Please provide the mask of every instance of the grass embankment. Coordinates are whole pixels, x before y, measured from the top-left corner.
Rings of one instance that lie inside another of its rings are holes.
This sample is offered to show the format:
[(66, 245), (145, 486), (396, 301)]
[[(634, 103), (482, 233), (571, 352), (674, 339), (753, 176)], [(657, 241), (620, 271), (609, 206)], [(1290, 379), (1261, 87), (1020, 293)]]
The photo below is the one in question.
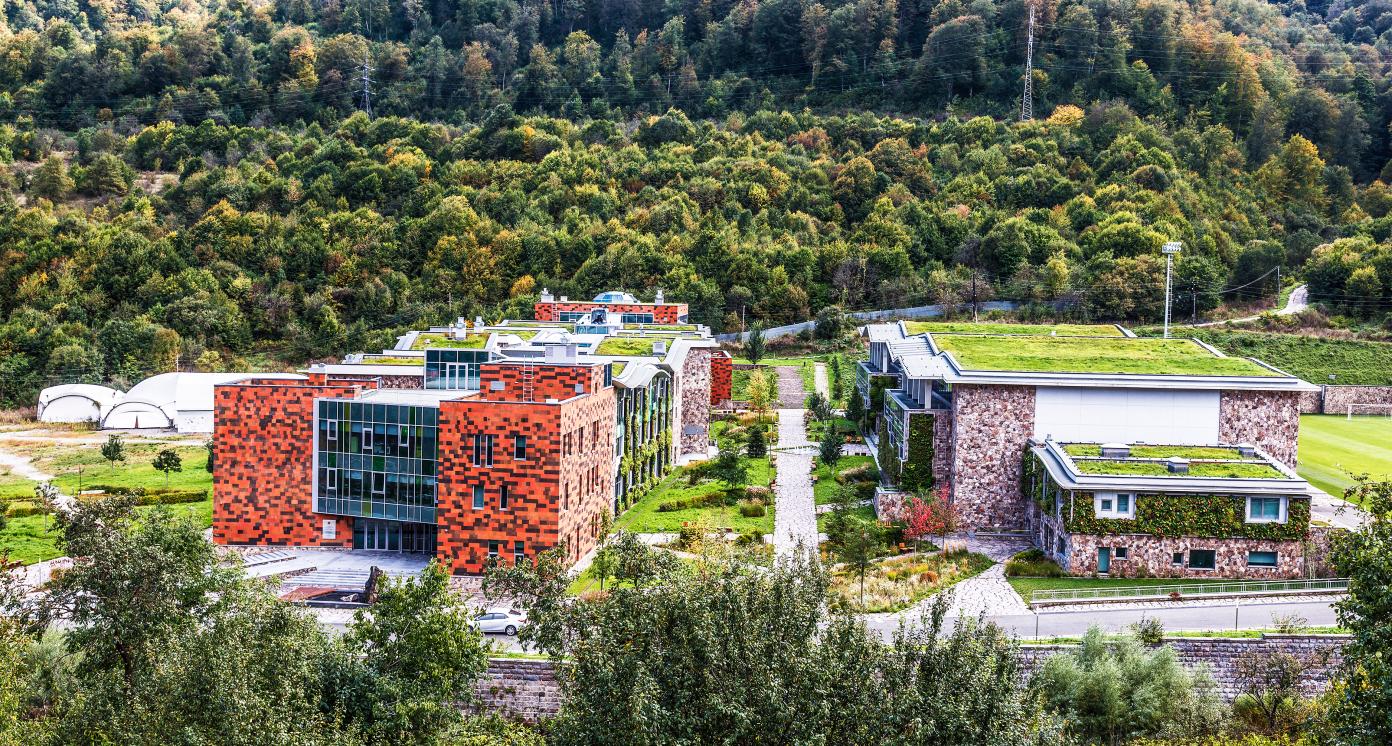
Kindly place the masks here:
[(1068, 336), (1124, 336), (1117, 326), (1109, 324), (1037, 324), (986, 322), (957, 322), (905, 321), (906, 332), (911, 335), (927, 332), (934, 333), (996, 334), (1047, 336), (1053, 334)]
[(848, 473), (857, 474), (864, 472), (864, 479), (856, 479), (857, 482), (866, 481), (877, 477), (873, 470), (873, 459), (868, 456), (842, 456), (834, 467), (817, 461), (813, 471), (814, 483), (814, 498), (817, 505), (834, 502), (838, 488), (842, 486), (836, 479), (837, 475)]
[(1221, 578), (1204, 579), (1198, 578), (1127, 578), (1043, 577), (1008, 577), (1007, 582), (1028, 602), (1033, 591), (1054, 590), (1084, 590), (1128, 587), (1209, 584), (1229, 580)]
[(1367, 474), (1376, 479), (1392, 478), (1392, 418), (1381, 416), (1355, 417), (1351, 420), (1342, 415), (1301, 415), (1298, 474), (1321, 489), (1337, 497), (1356, 484), (1354, 475)]
[[(1182, 334), (1203, 340), (1227, 354), (1255, 358), (1315, 384), (1364, 385), (1392, 385), (1392, 343), (1384, 342), (1324, 338), (1304, 335), (1267, 332), (1247, 332), (1203, 329), (1193, 330), (1185, 329)], [(1332, 381), (1328, 378), (1331, 374), (1336, 378)]]
[(1041, 336), (1013, 337), (941, 334), (934, 337), (939, 347), (951, 353), (960, 365), (971, 370), (1114, 374), (1276, 376), (1274, 372), (1242, 358), (1217, 356), (1194, 341), (1182, 339), (1120, 338), (1109, 339)]

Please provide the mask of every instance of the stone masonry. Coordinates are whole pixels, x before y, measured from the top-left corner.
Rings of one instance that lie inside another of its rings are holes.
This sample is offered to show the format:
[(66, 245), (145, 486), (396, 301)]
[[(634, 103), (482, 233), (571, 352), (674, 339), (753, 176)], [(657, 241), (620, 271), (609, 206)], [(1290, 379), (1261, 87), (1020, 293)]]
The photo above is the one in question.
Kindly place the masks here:
[(707, 348), (693, 348), (689, 352), (679, 373), (678, 389), (680, 398), (679, 443), (678, 455), (697, 454), (704, 456), (707, 452), (709, 440), (712, 354), (714, 350)]
[[(1097, 572), (1098, 548), (1112, 548), (1109, 575), (1127, 577), (1137, 575), (1142, 568), (1149, 576), (1222, 579), (1237, 577), (1256, 580), (1271, 579), (1289, 579), (1303, 577), (1305, 562), (1303, 547), (1300, 541), (1278, 541), (1237, 538), (1164, 537), (1140, 534), (1120, 535), (1071, 534), (1067, 536), (1067, 558), (1064, 570), (1075, 575), (1090, 575)], [(1191, 569), (1187, 567), (1188, 551), (1192, 549), (1211, 549), (1215, 551), (1215, 570)], [(1247, 558), (1250, 551), (1277, 552), (1277, 567), (1248, 567)], [(1177, 552), (1185, 557), (1185, 564), (1175, 565), (1172, 560)], [(1117, 548), (1125, 548), (1128, 556), (1122, 560), (1115, 557)]]
[(958, 510), (963, 530), (973, 530), (985, 527), (1025, 527), (1028, 516), (1027, 502), (1021, 493), (1022, 463), (1024, 451), (1033, 432), (1035, 405), (1034, 387), (987, 385), (960, 385), (955, 388), (952, 421), (954, 446), (951, 471), (952, 499)]
[(1257, 446), (1287, 466), (1294, 468), (1297, 464), (1300, 403), (1300, 393), (1288, 392), (1226, 390), (1221, 392), (1219, 422), (1219, 442), (1228, 444), (1249, 443)]
[[(1382, 386), (1349, 386), (1327, 385), (1322, 387), (1321, 406), (1320, 413), (1346, 415), (1350, 404), (1365, 404), (1392, 405), (1392, 387)], [(1389, 410), (1379, 407), (1376, 412), (1385, 414)]]

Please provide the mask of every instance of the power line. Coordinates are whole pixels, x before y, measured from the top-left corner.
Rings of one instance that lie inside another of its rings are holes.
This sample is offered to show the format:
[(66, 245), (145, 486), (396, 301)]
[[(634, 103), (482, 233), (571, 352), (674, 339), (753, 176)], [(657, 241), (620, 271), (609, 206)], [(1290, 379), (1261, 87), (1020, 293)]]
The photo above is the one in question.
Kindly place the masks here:
[(1035, 22), (1035, 5), (1032, 1), (1029, 6), (1026, 58), (1024, 73), (1024, 84), (1021, 103), (1020, 121), (1025, 122), (1033, 119), (1033, 65)]

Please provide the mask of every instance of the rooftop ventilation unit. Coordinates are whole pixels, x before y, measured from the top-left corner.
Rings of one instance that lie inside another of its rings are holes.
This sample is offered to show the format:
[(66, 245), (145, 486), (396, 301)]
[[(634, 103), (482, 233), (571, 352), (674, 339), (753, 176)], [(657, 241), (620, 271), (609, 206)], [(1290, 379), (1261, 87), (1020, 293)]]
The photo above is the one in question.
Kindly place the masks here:
[(1241, 443), (1236, 446), (1239, 456), (1246, 458), (1256, 457), (1256, 447), (1249, 443)]
[(545, 362), (549, 364), (573, 364), (577, 362), (578, 352), (578, 346), (572, 342), (568, 344), (547, 344), (544, 346)]
[(1131, 450), (1129, 445), (1121, 443), (1105, 443), (1100, 446), (1100, 455), (1105, 458), (1126, 458), (1130, 457)]
[(653, 342), (652, 348), (655, 355), (665, 355), (667, 351), (667, 345), (666, 341), (660, 340)]
[(1185, 474), (1189, 473), (1190, 462), (1189, 459), (1175, 456), (1167, 459), (1166, 463), (1168, 471), (1173, 474)]
[(543, 288), (540, 295), (540, 302), (554, 302), (554, 296), (550, 292), (548, 288)]
[(660, 288), (656, 290), (655, 297), (655, 304), (664, 304), (664, 291)]

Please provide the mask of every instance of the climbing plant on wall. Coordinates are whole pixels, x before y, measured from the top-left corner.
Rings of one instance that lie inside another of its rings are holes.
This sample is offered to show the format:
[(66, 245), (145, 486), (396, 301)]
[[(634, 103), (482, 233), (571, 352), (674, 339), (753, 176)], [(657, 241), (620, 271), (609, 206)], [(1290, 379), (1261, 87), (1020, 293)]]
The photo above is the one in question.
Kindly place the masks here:
[(1070, 533), (1097, 534), (1145, 534), (1164, 537), (1190, 536), (1216, 538), (1243, 538), (1273, 540), (1301, 540), (1307, 536), (1310, 516), (1310, 502), (1308, 498), (1290, 498), (1287, 523), (1246, 523), (1245, 518), (1245, 498), (1226, 495), (1183, 495), (1141, 494), (1136, 496), (1135, 520), (1097, 518), (1094, 511), (1093, 496), (1090, 492), (1075, 492), (1062, 509), (1066, 527)]
[(900, 484), (906, 491), (917, 492), (932, 487), (934, 483), (933, 464), (934, 449), (933, 444), (934, 418), (932, 414), (913, 414), (908, 417), (908, 442), (907, 457), (900, 469)]
[(885, 482), (889, 484), (900, 484), (900, 462), (895, 449), (890, 442), (888, 435), (886, 423), (882, 420), (879, 425), (877, 432), (878, 436), (878, 449), (877, 453), (880, 470)]

